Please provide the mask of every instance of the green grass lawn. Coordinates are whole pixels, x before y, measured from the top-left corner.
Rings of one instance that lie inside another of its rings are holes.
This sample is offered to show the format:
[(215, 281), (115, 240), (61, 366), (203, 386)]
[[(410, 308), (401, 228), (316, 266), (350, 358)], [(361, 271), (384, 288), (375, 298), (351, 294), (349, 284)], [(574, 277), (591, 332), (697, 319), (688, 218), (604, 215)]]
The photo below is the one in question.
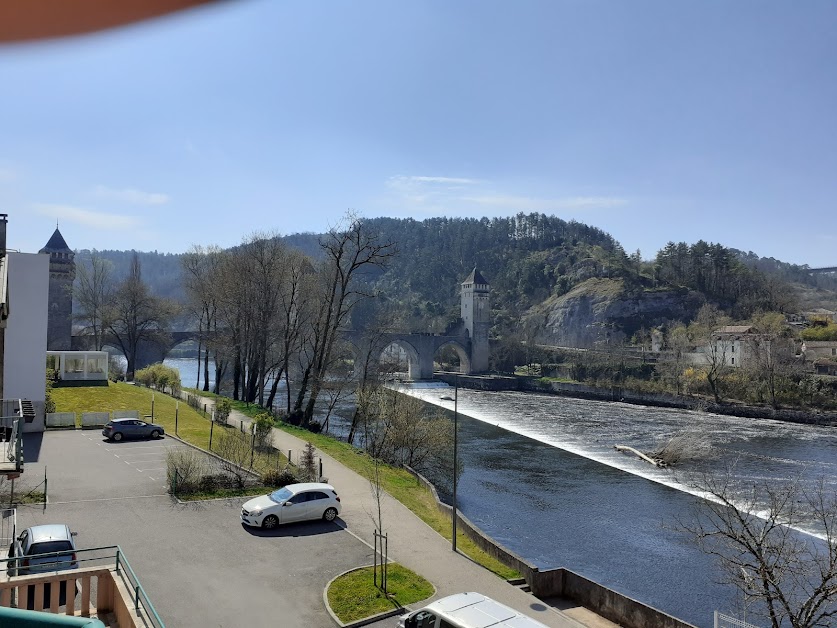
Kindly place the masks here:
[[(431, 597), (435, 592), (433, 585), (425, 579), (408, 569), (397, 564), (389, 564), (387, 574), (387, 595), (374, 585), (373, 568), (367, 567), (352, 571), (339, 577), (332, 582), (327, 592), (328, 602), (332, 610), (344, 624), (408, 605)], [(378, 578), (380, 583), (381, 574), (379, 567)]]

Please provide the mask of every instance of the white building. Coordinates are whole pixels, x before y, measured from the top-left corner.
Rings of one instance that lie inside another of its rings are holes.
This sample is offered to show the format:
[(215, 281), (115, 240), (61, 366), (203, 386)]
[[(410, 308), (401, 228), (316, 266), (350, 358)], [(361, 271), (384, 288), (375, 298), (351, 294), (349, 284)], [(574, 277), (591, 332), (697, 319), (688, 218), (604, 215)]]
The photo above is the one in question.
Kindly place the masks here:
[(35, 420), (24, 424), (24, 432), (44, 431), (45, 379), (45, 368), (44, 357), (46, 353), (50, 256), (34, 254), (8, 252), (6, 256), (7, 264), (7, 289), (8, 317), (6, 324), (3, 357), (3, 398), (31, 400), (35, 411)]
[(55, 371), (59, 380), (66, 381), (108, 381), (108, 355), (106, 351), (47, 351), (47, 367)]

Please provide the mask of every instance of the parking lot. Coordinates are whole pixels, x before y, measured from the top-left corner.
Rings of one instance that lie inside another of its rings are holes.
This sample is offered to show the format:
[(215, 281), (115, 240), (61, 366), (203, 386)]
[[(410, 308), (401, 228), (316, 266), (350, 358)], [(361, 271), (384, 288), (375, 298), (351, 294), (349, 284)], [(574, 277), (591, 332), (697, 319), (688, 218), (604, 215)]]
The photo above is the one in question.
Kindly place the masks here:
[(67, 523), (75, 532), (79, 549), (119, 544), (167, 626), (333, 626), (322, 601), (322, 591), (329, 580), (342, 571), (372, 562), (371, 549), (348, 532), (341, 518), (334, 523), (314, 522), (287, 525), (270, 532), (247, 529), (239, 523), (239, 509), (246, 498), (179, 504), (166, 493), (165, 457), (168, 449), (187, 446), (170, 437), (152, 441), (105, 442), (99, 431), (73, 430), (26, 436), (25, 444), (26, 468), (16, 490), (23, 486), (32, 489), (43, 482), (45, 470), (48, 483), (48, 504), (18, 507), (18, 528), (45, 523)]

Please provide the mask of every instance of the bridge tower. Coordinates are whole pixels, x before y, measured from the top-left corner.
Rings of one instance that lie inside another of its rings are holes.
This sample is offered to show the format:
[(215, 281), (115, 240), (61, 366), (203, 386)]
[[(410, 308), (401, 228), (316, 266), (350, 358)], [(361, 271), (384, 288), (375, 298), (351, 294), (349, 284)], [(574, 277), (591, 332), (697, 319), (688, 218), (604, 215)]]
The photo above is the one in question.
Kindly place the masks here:
[(75, 272), (74, 252), (68, 247), (57, 226), (55, 231), (45, 246), (38, 253), (50, 255), (48, 300), (49, 306), (48, 317), (47, 350), (71, 350), (72, 336), (72, 291)]
[(475, 266), (473, 271), (461, 285), (461, 317), (469, 334), (471, 342), (471, 372), (486, 372), (489, 368), (489, 337), (490, 321), (489, 284)]

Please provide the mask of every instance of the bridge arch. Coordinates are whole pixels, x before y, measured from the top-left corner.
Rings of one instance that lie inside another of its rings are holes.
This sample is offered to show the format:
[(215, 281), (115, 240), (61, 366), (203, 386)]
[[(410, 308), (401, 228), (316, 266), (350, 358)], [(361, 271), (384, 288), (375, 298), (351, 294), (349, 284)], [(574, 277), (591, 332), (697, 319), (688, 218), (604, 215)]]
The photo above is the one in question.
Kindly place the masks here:
[[(437, 362), (436, 358), (447, 349), (453, 351), (459, 359), (459, 364), (457, 372), (464, 373), (471, 373), (471, 360), (467, 348), (464, 346), (457, 340), (451, 340), (438, 346), (434, 354), (434, 362)], [(440, 366), (442, 363), (440, 360), (439, 362)]]

